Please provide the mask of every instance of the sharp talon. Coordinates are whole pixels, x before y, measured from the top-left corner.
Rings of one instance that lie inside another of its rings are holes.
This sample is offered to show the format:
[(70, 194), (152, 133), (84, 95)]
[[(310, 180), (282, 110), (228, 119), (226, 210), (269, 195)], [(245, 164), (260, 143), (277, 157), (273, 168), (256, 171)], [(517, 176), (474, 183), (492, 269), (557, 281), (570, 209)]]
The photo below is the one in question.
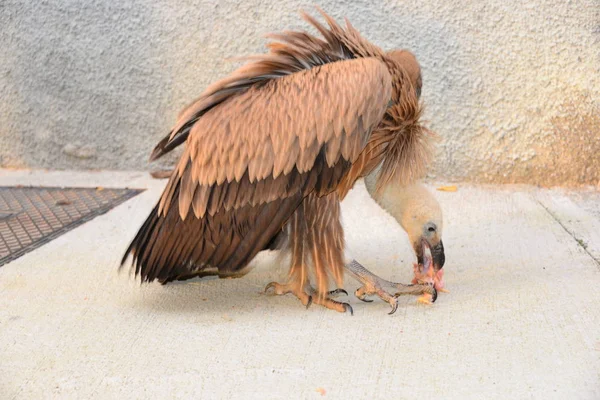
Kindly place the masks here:
[(311, 306), (312, 302), (312, 296), (310, 295), (309, 294), (308, 299), (306, 306), (306, 310), (307, 309)]
[(344, 289), (343, 288), (339, 288), (334, 290), (333, 290), (329, 292), (329, 295), (333, 295), (344, 294), (344, 295), (348, 296), (348, 292)]
[(392, 305), (391, 303), (392, 310), (387, 314), (390, 315), (391, 315), (395, 313), (398, 307), (398, 303), (397, 298), (394, 298), (394, 301)]
[(343, 307), (344, 305), (345, 312), (350, 312), (351, 316), (353, 316), (353, 308), (347, 303), (342, 303)]
[(436, 301), (437, 297), (438, 294), (436, 289), (434, 288), (436, 287), (432, 287), (433, 291), (431, 295), (432, 295), (432, 297), (431, 302), (434, 303)]
[(363, 288), (364, 287), (361, 287), (356, 290), (354, 294), (360, 300), (368, 303), (373, 302), (373, 300), (367, 299), (366, 296), (367, 296), (365, 293), (359, 294)]
[(274, 290), (276, 286), (276, 282), (269, 282), (271, 283), (267, 284), (264, 290), (264, 293), (267, 294), (269, 293), (267, 293), (269, 289), (274, 288)]

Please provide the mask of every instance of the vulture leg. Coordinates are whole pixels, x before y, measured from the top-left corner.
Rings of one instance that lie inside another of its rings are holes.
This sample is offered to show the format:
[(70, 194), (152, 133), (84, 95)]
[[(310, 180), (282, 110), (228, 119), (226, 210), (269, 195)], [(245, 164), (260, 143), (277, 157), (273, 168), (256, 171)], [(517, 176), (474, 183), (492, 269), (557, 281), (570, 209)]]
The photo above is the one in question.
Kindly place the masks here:
[[(267, 285), (265, 291), (273, 288), (275, 294), (283, 294), (292, 293), (307, 307), (312, 303), (321, 305), (339, 312), (349, 312), (353, 314), (352, 308), (349, 304), (336, 301), (330, 297), (343, 293), (348, 293), (343, 289), (336, 289), (329, 292), (329, 281), (328, 270), (332, 273), (334, 279), (338, 285), (342, 282), (344, 237), (340, 219), (340, 206), (338, 196), (336, 192), (320, 197), (314, 193), (308, 196), (298, 208), (290, 220), (290, 235), (291, 265), (288, 282), (284, 284), (272, 282)], [(308, 268), (309, 258), (312, 262), (317, 288), (313, 289), (310, 285), (308, 278)]]
[(304, 243), (306, 232), (306, 223), (304, 220), (304, 205), (301, 204), (291, 218), (289, 226), (290, 232), (290, 240), (289, 244), (291, 251), (291, 266), (288, 277), (288, 283), (284, 284), (273, 282), (269, 283), (264, 289), (266, 294), (271, 288), (275, 290), (273, 294), (280, 295), (290, 293), (294, 294), (308, 309), (312, 302), (312, 296), (305, 290), (308, 286), (307, 265), (304, 248)]
[[(375, 295), (391, 305), (392, 309), (389, 314), (393, 314), (397, 310), (398, 304), (398, 297), (402, 295), (427, 295), (431, 296), (431, 302), (435, 302), (437, 296), (437, 292), (433, 285), (427, 284), (403, 284), (390, 282), (375, 275), (369, 271), (355, 260), (345, 266), (346, 270), (352, 274), (355, 278), (364, 285), (355, 291), (355, 295), (361, 300), (369, 302), (366, 296)], [(429, 298), (424, 296), (419, 299), (420, 302), (428, 302)], [(392, 292), (385, 290), (385, 288), (393, 288)]]

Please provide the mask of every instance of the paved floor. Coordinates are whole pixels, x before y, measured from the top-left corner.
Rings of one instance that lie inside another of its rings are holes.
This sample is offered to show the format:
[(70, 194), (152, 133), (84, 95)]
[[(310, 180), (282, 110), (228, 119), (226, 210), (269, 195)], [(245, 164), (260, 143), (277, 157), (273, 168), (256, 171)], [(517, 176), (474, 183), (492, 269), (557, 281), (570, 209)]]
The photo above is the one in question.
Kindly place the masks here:
[[(445, 211), (446, 278), (451, 294), (442, 294), (433, 306), (418, 305), (413, 298), (404, 298), (396, 315), (387, 316), (389, 305), (379, 302), (365, 304), (350, 296), (356, 314), (352, 317), (314, 307), (306, 311), (292, 296), (268, 297), (259, 293), (267, 282), (285, 277), (286, 269), (270, 254), (258, 258), (253, 271), (243, 279), (194, 281), (167, 286), (141, 285), (117, 270), (118, 260), (165, 184), (139, 172), (37, 172), (0, 170), (0, 185), (26, 184), (149, 188), (146, 192), (9, 264), (0, 268), (0, 399), (75, 398), (79, 399), (216, 398), (319, 398), (600, 399), (600, 221), (598, 193), (542, 190), (522, 186), (500, 187), (460, 186), (456, 193), (435, 192)], [(370, 198), (360, 183), (343, 204), (347, 241), (357, 259), (382, 276), (402, 281), (410, 280), (412, 255), (403, 231)], [(352, 291), (359, 285), (349, 277), (345, 286)]]

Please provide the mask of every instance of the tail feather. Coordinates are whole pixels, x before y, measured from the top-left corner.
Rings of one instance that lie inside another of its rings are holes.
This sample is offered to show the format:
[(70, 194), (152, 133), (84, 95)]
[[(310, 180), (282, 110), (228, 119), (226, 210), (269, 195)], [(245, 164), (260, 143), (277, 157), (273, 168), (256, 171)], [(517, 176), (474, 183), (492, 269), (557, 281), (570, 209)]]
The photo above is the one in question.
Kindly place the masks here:
[(217, 268), (220, 274), (225, 275), (241, 271), (260, 251), (281, 246), (285, 233), (282, 229), (289, 217), (302, 201), (301, 193), (294, 196), (256, 206), (247, 206), (227, 211), (223, 209), (214, 215), (206, 214), (202, 219), (190, 214), (184, 221), (180, 218), (176, 201), (166, 215), (160, 216), (156, 205), (127, 249), (121, 261), (121, 269), (131, 254), (136, 277), (140, 275), (143, 282), (149, 282), (155, 280), (166, 281), (200, 272), (208, 268)]

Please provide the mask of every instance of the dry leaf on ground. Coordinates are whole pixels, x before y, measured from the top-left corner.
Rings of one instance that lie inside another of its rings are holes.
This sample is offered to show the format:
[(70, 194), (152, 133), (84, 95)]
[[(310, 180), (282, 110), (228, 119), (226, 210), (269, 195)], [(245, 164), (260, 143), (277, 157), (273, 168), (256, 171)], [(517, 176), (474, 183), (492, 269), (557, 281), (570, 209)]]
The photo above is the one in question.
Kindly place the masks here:
[(442, 186), (437, 188), (438, 191), (451, 192), (455, 192), (458, 190), (457, 186), (453, 185), (448, 185), (450, 186)]

